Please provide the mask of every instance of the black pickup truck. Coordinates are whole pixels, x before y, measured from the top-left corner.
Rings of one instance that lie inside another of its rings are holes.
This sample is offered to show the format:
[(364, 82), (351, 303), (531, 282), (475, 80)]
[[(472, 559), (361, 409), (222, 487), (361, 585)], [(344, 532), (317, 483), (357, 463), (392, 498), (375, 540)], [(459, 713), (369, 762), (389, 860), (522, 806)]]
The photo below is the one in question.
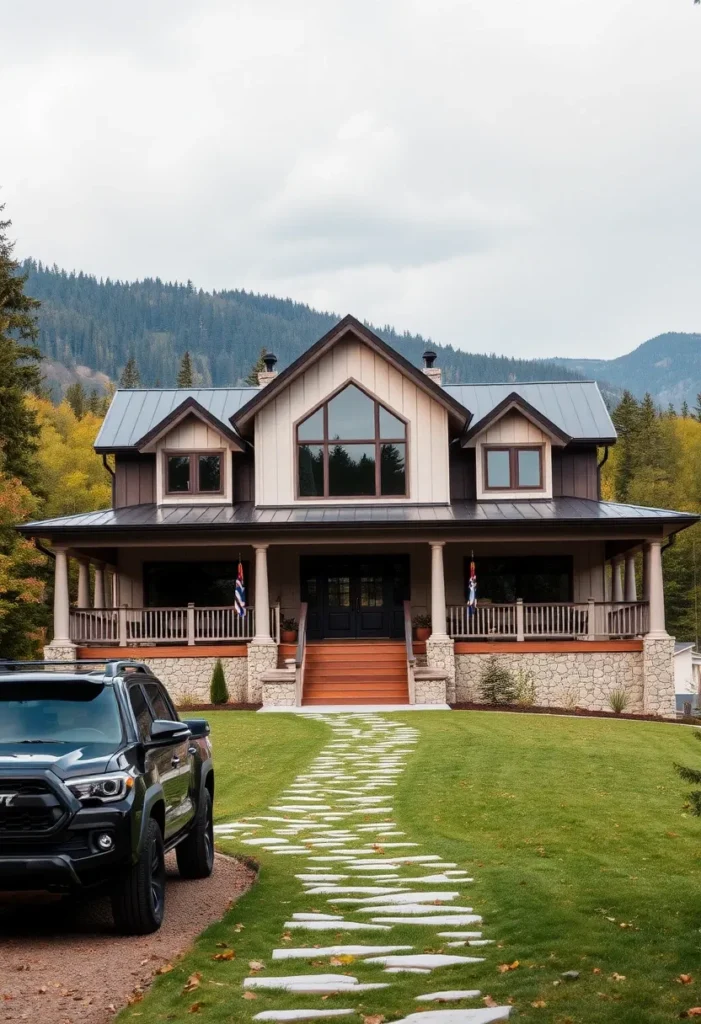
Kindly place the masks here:
[(202, 878), (210, 876), (214, 861), (213, 828), (214, 773), (208, 723), (202, 720), (181, 721), (165, 688), (145, 664), (126, 661), (102, 662), (100, 668), (83, 661), (60, 666), (54, 663), (0, 663), (0, 891), (37, 890), (65, 894), (109, 890), (116, 926), (125, 934), (144, 934), (157, 930), (163, 920), (165, 901), (165, 852), (174, 848), (181, 877)]

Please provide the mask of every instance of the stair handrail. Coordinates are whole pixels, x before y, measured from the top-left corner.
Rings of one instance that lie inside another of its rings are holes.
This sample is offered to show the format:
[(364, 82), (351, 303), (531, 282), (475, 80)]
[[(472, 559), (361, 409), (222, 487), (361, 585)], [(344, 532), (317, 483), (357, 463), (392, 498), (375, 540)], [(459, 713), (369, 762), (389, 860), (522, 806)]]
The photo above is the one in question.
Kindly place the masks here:
[(414, 654), (413, 647), (411, 603), (409, 600), (403, 601), (404, 621), (404, 627), (407, 669), (407, 677), (409, 700), (410, 705), (415, 703), (415, 682), (414, 671), (416, 659)]
[(306, 662), (306, 640), (307, 622), (308, 602), (301, 602), (298, 623), (298, 635), (295, 659), (295, 700), (296, 706), (301, 706), (304, 686), (304, 674)]

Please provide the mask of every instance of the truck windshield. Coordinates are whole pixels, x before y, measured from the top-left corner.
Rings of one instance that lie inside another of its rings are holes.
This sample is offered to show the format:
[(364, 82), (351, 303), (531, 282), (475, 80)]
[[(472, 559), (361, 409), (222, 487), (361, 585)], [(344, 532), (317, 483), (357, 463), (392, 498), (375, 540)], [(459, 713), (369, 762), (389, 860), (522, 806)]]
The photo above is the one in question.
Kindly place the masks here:
[(84, 685), (73, 683), (64, 685), (26, 682), (0, 684), (0, 743), (63, 743), (67, 744), (96, 743), (118, 745), (122, 737), (122, 726), (116, 695), (112, 687), (95, 684)]

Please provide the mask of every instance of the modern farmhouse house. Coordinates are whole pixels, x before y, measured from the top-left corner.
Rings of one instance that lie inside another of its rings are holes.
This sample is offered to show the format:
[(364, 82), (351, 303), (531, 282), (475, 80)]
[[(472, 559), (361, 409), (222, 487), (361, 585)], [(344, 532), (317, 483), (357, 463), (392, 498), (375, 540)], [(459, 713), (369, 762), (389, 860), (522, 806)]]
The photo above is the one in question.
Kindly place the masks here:
[[(21, 525), (22, 534), (50, 543), (55, 560), (54, 637), (45, 654), (54, 658), (132, 656), (149, 661), (180, 699), (206, 699), (214, 659), (223, 659), (231, 700), (278, 705), (344, 703), (444, 703), (477, 699), (479, 680), (487, 658), (495, 653), (515, 672), (535, 683), (537, 703), (605, 709), (612, 689), (627, 690), (630, 710), (674, 714), (673, 640), (665, 631), (662, 552), (674, 534), (697, 520), (685, 513), (601, 502), (598, 474), (616, 433), (595, 382), (443, 385), (432, 352), (417, 369), (353, 317), (346, 317), (282, 372), (275, 374), (272, 355), (258, 388), (118, 390), (94, 447), (114, 460), (112, 509)], [(69, 558), (79, 563), (77, 604), (69, 604)], [(426, 641), (412, 639), (412, 622), (418, 615), (431, 621)], [(281, 622), (294, 618), (299, 628), (294, 643), (281, 643)], [(235, 589), (239, 562), (243, 573), (245, 609), (236, 608)], [(477, 605), (467, 606), (472, 564), (476, 581)]]

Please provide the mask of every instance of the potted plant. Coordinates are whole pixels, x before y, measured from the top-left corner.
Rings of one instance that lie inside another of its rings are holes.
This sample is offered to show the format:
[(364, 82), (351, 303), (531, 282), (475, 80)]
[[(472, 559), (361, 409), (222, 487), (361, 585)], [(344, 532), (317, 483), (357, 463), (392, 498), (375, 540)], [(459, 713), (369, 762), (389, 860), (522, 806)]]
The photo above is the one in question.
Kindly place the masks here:
[(414, 639), (418, 641), (427, 641), (431, 634), (431, 617), (428, 615), (416, 615), (413, 619), (414, 635)]
[(284, 618), (281, 623), (281, 639), (283, 643), (296, 643), (298, 634), (298, 622), (293, 618)]

